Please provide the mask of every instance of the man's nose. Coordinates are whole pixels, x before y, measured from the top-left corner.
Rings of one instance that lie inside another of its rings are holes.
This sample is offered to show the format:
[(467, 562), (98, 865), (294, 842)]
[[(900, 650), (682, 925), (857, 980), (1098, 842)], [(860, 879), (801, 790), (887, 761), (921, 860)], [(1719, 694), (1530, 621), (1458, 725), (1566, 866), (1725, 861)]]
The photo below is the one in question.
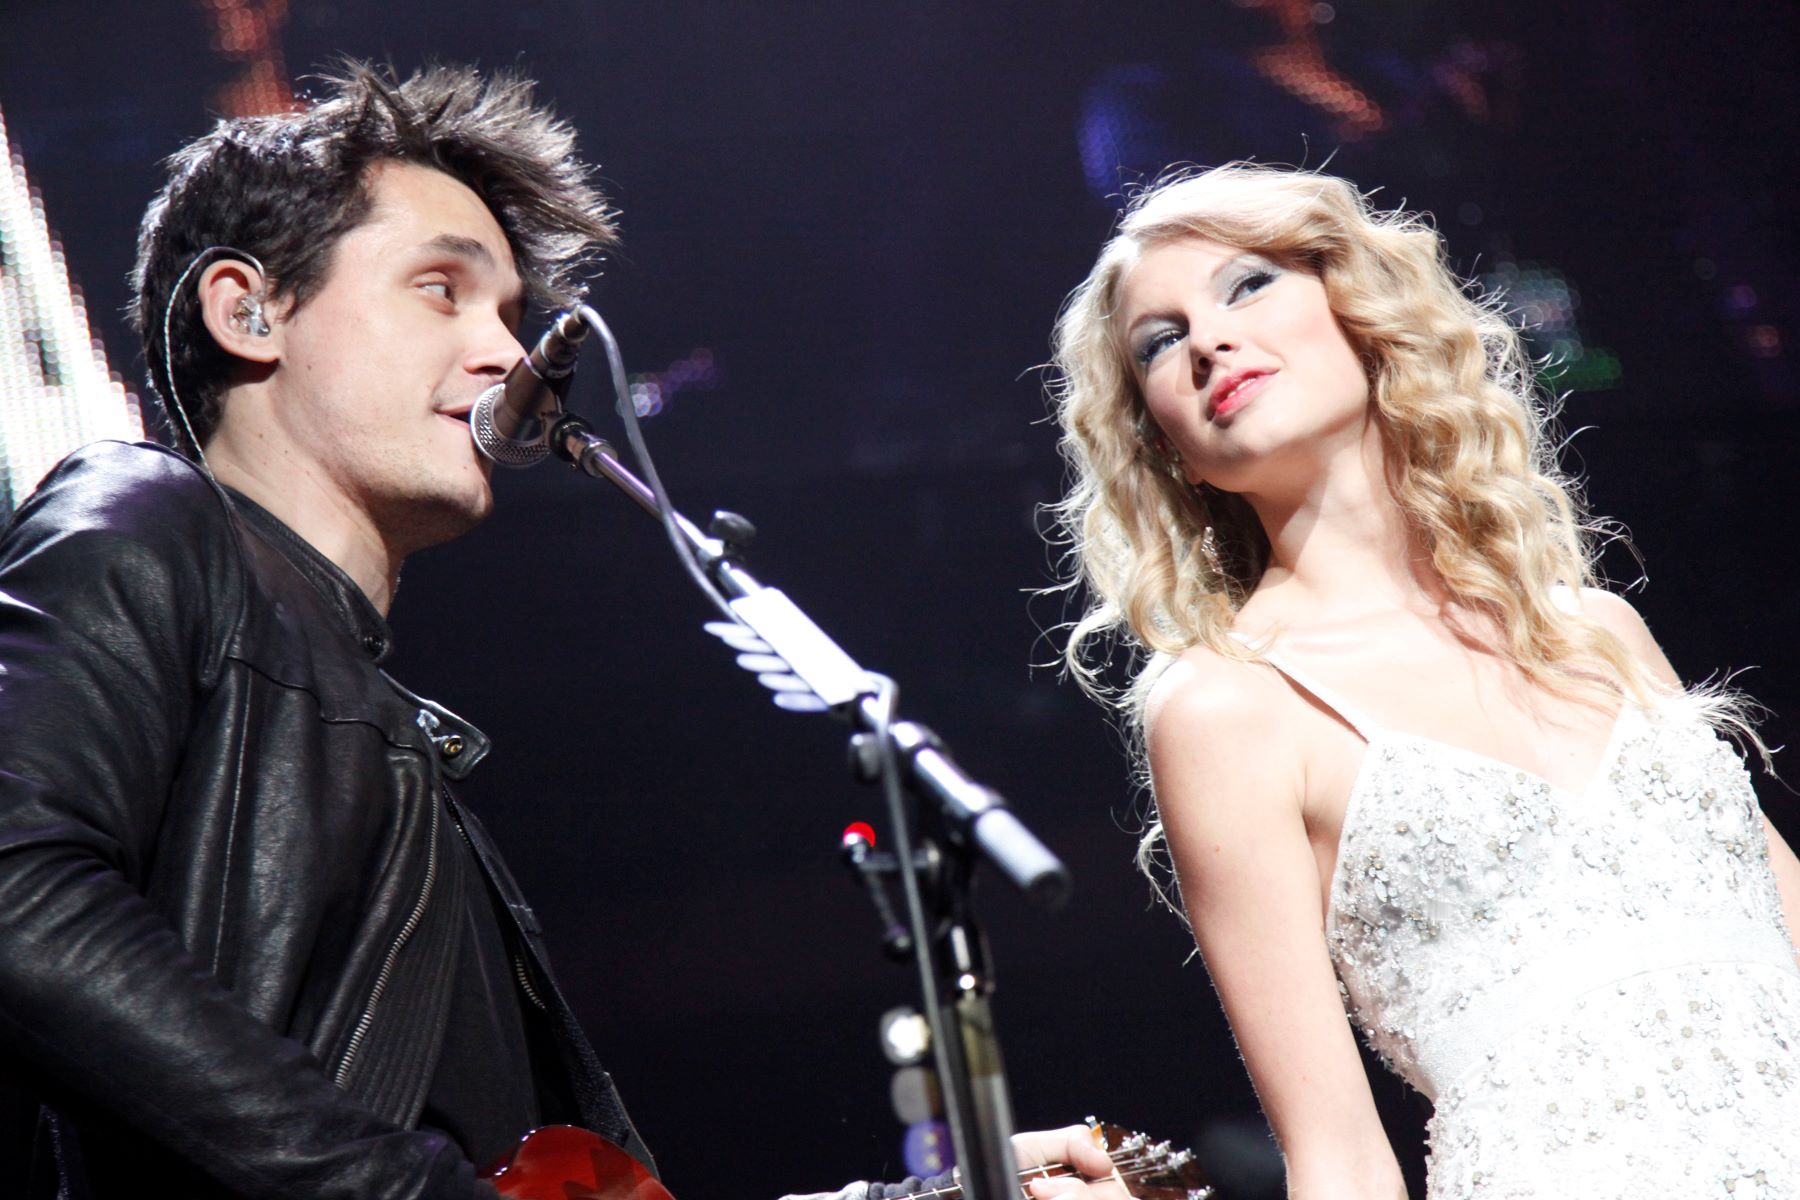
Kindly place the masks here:
[(503, 376), (526, 355), (526, 350), (510, 326), (496, 315), (491, 321), (486, 322), (470, 348), (465, 368), (475, 374)]

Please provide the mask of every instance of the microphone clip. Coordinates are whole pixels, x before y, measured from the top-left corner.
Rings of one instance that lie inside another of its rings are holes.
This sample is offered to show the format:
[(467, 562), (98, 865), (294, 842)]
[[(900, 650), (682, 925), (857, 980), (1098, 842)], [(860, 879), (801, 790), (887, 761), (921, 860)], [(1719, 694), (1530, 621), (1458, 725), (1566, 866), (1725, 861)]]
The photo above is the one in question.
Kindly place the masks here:
[(566, 415), (562, 402), (572, 384), (574, 368), (581, 344), (590, 328), (581, 307), (560, 314), (534, 347), (511, 368), (504, 380), (482, 393), (470, 415), (470, 427), (479, 452), (497, 464), (518, 469), (537, 464), (550, 453), (551, 429)]

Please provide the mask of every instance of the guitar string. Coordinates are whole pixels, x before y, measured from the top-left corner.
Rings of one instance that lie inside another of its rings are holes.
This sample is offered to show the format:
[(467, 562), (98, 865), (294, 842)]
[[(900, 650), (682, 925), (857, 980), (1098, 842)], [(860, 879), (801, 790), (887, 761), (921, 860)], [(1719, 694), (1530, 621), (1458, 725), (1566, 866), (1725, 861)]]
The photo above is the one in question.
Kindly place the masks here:
[[(1123, 1179), (1151, 1175), (1167, 1167), (1170, 1152), (1165, 1150), (1154, 1153), (1147, 1151), (1129, 1158), (1114, 1160), (1114, 1173)], [(1033, 1177), (1044, 1178), (1063, 1178), (1077, 1174), (1063, 1164), (1050, 1164), (1021, 1169), (1018, 1174), (1022, 1183)], [(915, 1193), (913, 1199), (959, 1197), (964, 1191), (959, 1183)], [(1021, 1185), (1020, 1192), (1027, 1197), (1031, 1194)]]
[[(1164, 1165), (1153, 1160), (1134, 1159), (1115, 1164), (1113, 1175), (1104, 1178), (1117, 1178), (1122, 1183), (1127, 1179), (1155, 1175)], [(1031, 1200), (1031, 1193), (1023, 1184), (1029, 1178), (1061, 1178), (1078, 1177), (1078, 1173), (1061, 1163), (1024, 1169), (1018, 1173), (1021, 1181), (1020, 1194), (1027, 1200)], [(937, 1190), (935, 1194), (946, 1196), (961, 1195), (962, 1189), (959, 1184)]]

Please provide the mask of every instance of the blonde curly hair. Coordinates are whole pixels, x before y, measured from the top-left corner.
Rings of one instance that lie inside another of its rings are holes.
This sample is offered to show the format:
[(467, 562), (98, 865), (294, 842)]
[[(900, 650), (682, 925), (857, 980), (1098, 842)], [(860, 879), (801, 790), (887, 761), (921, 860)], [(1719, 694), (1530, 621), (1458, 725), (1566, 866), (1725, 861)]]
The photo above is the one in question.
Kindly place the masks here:
[[(1072, 626), (1065, 650), (1066, 667), (1091, 694), (1121, 704), (1136, 736), (1149, 686), (1169, 658), (1196, 644), (1240, 660), (1257, 656), (1226, 635), (1267, 567), (1269, 544), (1251, 507), (1238, 496), (1189, 483), (1164, 459), (1117, 316), (1120, 282), (1147, 248), (1199, 236), (1319, 277), (1332, 310), (1367, 371), (1392, 494), (1454, 603), (1490, 621), (1501, 651), (1537, 686), (1606, 704), (1625, 694), (1644, 703), (1660, 691), (1617, 637), (1558, 597), (1558, 589), (1590, 585), (1599, 526), (1586, 518), (1573, 480), (1559, 469), (1546, 431), (1553, 414), (1551, 398), (1539, 391), (1519, 334), (1493, 299), (1479, 296), (1449, 269), (1443, 239), (1417, 214), (1377, 210), (1349, 182), (1314, 172), (1237, 163), (1169, 179), (1136, 196), (1086, 280), (1071, 294), (1056, 323), (1051, 389), (1071, 479), (1066, 496), (1051, 509), (1074, 569), (1062, 587), (1086, 583), (1088, 607)], [(1123, 696), (1101, 679), (1105, 662), (1122, 642), (1139, 668)]]
[[(1150, 788), (1142, 718), (1151, 687), (1173, 657), (1196, 644), (1241, 661), (1260, 657), (1228, 634), (1268, 564), (1269, 543), (1252, 508), (1239, 496), (1187, 481), (1168, 459), (1139, 387), (1137, 370), (1116, 317), (1121, 280), (1146, 249), (1197, 236), (1316, 275), (1340, 326), (1368, 372), (1373, 408), (1385, 451), (1388, 487), (1453, 602), (1488, 623), (1502, 652), (1538, 687), (1597, 705), (1681, 703), (1774, 765), (1751, 720), (1756, 707), (1722, 680), (1671, 696), (1610, 630), (1582, 613), (1572, 597), (1595, 580), (1594, 554), (1611, 527), (1586, 516), (1575, 481), (1559, 468), (1548, 436), (1554, 399), (1540, 390), (1519, 333), (1494, 298), (1482, 296), (1451, 272), (1442, 238), (1417, 214), (1378, 210), (1347, 181), (1309, 171), (1236, 163), (1166, 179), (1135, 197), (1089, 275), (1066, 301), (1055, 328), (1051, 386), (1070, 481), (1066, 495), (1050, 509), (1071, 570), (1054, 592), (1086, 587), (1087, 608), (1071, 626), (1064, 652), (1066, 668), (1088, 692), (1123, 716), (1138, 784)], [(1152, 793), (1136, 856), (1159, 896), (1181, 914)], [(1122, 644), (1133, 674), (1125, 689), (1108, 686), (1102, 672)]]

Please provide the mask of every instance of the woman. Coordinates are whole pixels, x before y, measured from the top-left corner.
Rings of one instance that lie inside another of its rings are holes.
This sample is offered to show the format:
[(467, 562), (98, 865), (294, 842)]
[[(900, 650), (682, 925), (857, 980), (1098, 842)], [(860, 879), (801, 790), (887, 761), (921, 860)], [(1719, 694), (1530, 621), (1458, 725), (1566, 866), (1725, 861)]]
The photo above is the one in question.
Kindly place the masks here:
[(1800, 968), (1788, 929), (1800, 928), (1800, 862), (1761, 816), (1740, 761), (1714, 730), (1740, 724), (1728, 696), (1684, 691), (1641, 619), (1623, 599), (1590, 587), (1590, 534), (1543, 438), (1543, 414), (1515, 330), (1446, 270), (1440, 238), (1414, 217), (1373, 211), (1343, 180), (1239, 164), (1176, 181), (1140, 196), (1058, 322), (1057, 398), (1075, 483), (1059, 509), (1093, 602), (1071, 637), (1069, 664), (1096, 691), (1093, 639), (1122, 638), (1144, 662), (1123, 704), (1139, 734), (1158, 810), (1141, 857), (1165, 837), (1190, 922), (1286, 1160), (1291, 1198), (1404, 1197), (1344, 1012), (1391, 1067), (1432, 1099), (1430, 1197), (1800, 1197)]

